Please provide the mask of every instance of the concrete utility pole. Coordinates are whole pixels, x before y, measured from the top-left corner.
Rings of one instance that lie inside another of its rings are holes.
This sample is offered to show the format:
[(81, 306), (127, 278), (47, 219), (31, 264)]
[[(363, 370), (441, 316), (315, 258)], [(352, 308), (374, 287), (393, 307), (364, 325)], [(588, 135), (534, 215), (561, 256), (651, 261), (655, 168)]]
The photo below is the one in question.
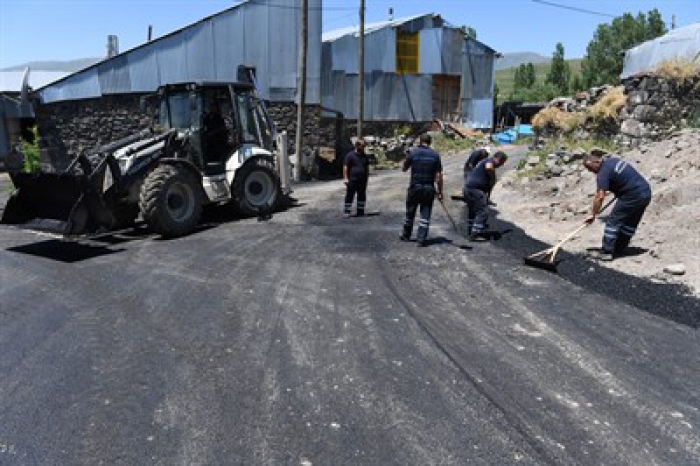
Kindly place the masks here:
[(357, 123), (357, 137), (362, 138), (362, 131), (364, 112), (364, 43), (365, 21), (365, 0), (361, 0), (360, 11), (359, 13), (360, 17), (360, 23), (358, 53), (358, 95), (359, 103)]
[(299, 74), (298, 79), (298, 102), (296, 132), (295, 147), (296, 160), (295, 169), (295, 179), (300, 182), (302, 174), (302, 151), (305, 121), (304, 116), (304, 109), (306, 97), (307, 65), (308, 41), (308, 0), (301, 0), (301, 41), (299, 53), (298, 70)]

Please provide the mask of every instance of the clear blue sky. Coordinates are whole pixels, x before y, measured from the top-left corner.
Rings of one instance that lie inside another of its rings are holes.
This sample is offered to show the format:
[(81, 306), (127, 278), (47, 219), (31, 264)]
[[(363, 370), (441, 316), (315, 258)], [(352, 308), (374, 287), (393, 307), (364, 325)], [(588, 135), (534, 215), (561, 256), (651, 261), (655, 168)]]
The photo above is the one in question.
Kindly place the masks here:
[[(119, 37), (121, 52), (145, 41), (148, 26), (153, 25), (155, 38), (240, 2), (232, 0), (0, 0), (0, 68), (37, 60), (64, 60), (104, 56), (106, 49), (106, 36), (113, 33)], [(581, 57), (598, 24), (612, 18), (552, 7), (527, 0), (367, 0), (367, 22), (387, 20), (389, 7), (393, 6), (396, 18), (431, 12), (438, 13), (457, 26), (468, 25), (477, 29), (479, 39), (501, 52), (534, 51), (550, 56), (557, 41), (564, 43), (567, 58)], [(700, 0), (547, 0), (551, 2), (610, 15), (642, 11), (658, 8), (669, 26), (674, 13), (679, 27), (700, 21)], [(357, 25), (359, 0), (324, 0), (324, 30)], [(282, 5), (292, 0), (269, 0)]]

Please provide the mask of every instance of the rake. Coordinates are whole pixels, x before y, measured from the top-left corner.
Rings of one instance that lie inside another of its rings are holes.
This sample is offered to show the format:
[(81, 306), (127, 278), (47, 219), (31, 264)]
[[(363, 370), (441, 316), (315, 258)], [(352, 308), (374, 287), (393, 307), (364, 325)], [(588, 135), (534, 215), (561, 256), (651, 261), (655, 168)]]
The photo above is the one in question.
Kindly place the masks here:
[[(547, 249), (530, 255), (523, 258), (525, 264), (529, 266), (553, 272), (557, 272), (557, 267), (558, 263), (555, 259), (556, 255), (564, 244), (589, 225), (588, 223), (584, 223), (571, 233), (570, 233), (555, 245)], [(599, 212), (599, 214), (606, 210), (617, 198), (612, 198)]]

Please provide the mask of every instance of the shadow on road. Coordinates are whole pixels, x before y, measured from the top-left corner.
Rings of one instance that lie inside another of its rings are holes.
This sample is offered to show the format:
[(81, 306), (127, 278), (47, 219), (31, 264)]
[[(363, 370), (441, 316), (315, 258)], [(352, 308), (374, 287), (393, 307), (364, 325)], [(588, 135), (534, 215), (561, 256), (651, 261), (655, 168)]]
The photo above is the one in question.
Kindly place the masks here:
[[(583, 255), (569, 253), (564, 250), (557, 253), (557, 276), (582, 288), (604, 296), (612, 300), (623, 302), (649, 313), (695, 329), (700, 328), (700, 300), (692, 295), (692, 291), (684, 285), (651, 280), (630, 275), (605, 267), (596, 261)], [(492, 241), (493, 245), (512, 255), (522, 259), (536, 252), (542, 251), (552, 246), (529, 236), (518, 226), (498, 218), (498, 209), (491, 209), (494, 230), (502, 233), (498, 241)], [(643, 254), (647, 251), (642, 248), (631, 247), (626, 255), (633, 256)], [(523, 266), (524, 273), (530, 270), (534, 273), (551, 273)], [(466, 224), (466, 208), (460, 214), (462, 224)]]
[(15, 247), (7, 248), (8, 251), (37, 256), (57, 261), (68, 263), (74, 263), (101, 256), (114, 254), (122, 251), (125, 249), (111, 249), (105, 246), (100, 246), (92, 244), (86, 244), (77, 242), (52, 239)]

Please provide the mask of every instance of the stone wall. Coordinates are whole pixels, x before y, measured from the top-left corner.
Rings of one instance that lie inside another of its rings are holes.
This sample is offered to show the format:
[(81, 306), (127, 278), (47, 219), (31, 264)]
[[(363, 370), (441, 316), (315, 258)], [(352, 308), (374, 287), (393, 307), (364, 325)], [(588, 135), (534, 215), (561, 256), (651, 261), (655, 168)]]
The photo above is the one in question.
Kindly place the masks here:
[(74, 157), (102, 145), (130, 135), (148, 126), (151, 120), (140, 112), (140, 95), (121, 95), (119, 96), (108, 96), (98, 99), (91, 99), (68, 101), (36, 106), (36, 119), (40, 137), (41, 159), (42, 170), (51, 171), (64, 169)]
[[(41, 160), (43, 170), (50, 171), (64, 170), (75, 156), (132, 134), (147, 127), (151, 122), (151, 117), (140, 112), (140, 94), (124, 94), (99, 98), (60, 102), (44, 105), (38, 105), (36, 109), (36, 119), (40, 134)], [(304, 139), (306, 153), (316, 154), (321, 146), (334, 146), (335, 138), (332, 130), (321, 126), (321, 111), (319, 106), (309, 106), (306, 113), (306, 128)], [(285, 130), (289, 133), (289, 154), (293, 153), (296, 134), (296, 105), (291, 103), (268, 103), (268, 110), (280, 131)]]
[(620, 116), (622, 121), (620, 131), (624, 143), (635, 147), (645, 140), (660, 140), (666, 138), (680, 128), (687, 126), (690, 119), (698, 116), (698, 110), (700, 106), (700, 77), (693, 80), (671, 80), (656, 76), (646, 75), (629, 78), (623, 82), (627, 99), (627, 103)]

